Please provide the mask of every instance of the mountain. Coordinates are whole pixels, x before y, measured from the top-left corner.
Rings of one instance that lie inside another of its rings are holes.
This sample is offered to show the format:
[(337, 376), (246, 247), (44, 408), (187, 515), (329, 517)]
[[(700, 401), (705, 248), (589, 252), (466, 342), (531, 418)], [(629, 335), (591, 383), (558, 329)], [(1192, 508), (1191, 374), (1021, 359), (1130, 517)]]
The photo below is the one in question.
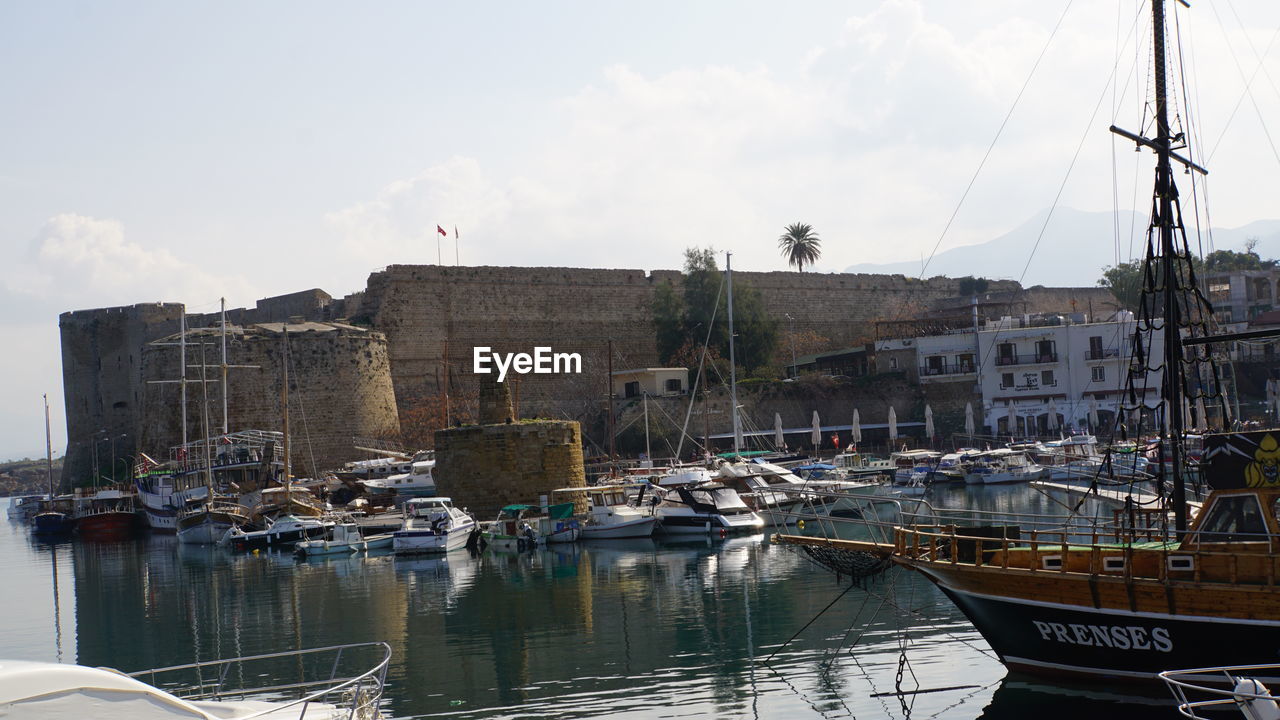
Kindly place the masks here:
[[(927, 266), (923, 276), (978, 277), (1020, 280), (1024, 286), (1076, 287), (1096, 285), (1104, 267), (1116, 264), (1116, 214), (1111, 212), (1091, 212), (1059, 207), (1053, 213), (1051, 221), (1045, 226), (1048, 210), (1043, 210), (1010, 232), (984, 243), (954, 248), (938, 253)], [(1255, 251), (1263, 258), (1280, 258), (1280, 220), (1259, 220), (1239, 228), (1214, 228), (1212, 249), (1243, 251), (1246, 239), (1256, 236), (1259, 240)], [(1119, 226), (1123, 243), (1120, 259), (1127, 262), (1131, 256), (1129, 237), (1133, 231), (1132, 256), (1139, 257), (1142, 251), (1148, 217), (1130, 211), (1120, 211)], [(921, 262), (917, 260), (883, 264), (862, 263), (847, 267), (845, 272), (899, 274), (915, 277), (921, 276)], [(1188, 227), (1188, 241), (1193, 252), (1199, 251), (1194, 228)], [(1207, 235), (1202, 233), (1205, 255), (1211, 250)]]

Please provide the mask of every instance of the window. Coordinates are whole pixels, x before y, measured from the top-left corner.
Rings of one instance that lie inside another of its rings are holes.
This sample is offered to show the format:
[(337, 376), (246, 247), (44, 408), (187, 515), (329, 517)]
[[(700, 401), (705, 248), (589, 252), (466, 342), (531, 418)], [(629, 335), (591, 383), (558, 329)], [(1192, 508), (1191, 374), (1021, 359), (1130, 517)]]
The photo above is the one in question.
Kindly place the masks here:
[(640, 383), (637, 381), (626, 382), (624, 386), (624, 396), (628, 398), (635, 397), (640, 395)]
[(926, 374), (931, 375), (939, 375), (945, 373), (945, 358), (942, 356), (931, 356), (926, 358)]
[(1017, 359), (1016, 350), (1016, 345), (1012, 343), (1002, 343), (998, 345), (998, 353), (997, 362), (1001, 365), (1006, 365), (1015, 364)]
[(959, 372), (966, 373), (974, 372), (975, 368), (974, 360), (974, 356), (971, 352), (967, 354), (960, 354), (955, 357)]
[(1267, 530), (1256, 495), (1228, 495), (1217, 498), (1209, 510), (1197, 536), (1197, 542), (1235, 542), (1252, 540), (1265, 542)]
[(890, 357), (889, 360), (889, 366), (891, 370), (898, 370), (898, 359), (895, 357)]
[(668, 393), (680, 393), (683, 391), (681, 380), (677, 378), (666, 379), (665, 388)]
[(1057, 362), (1055, 342), (1051, 340), (1036, 341), (1036, 362)]
[(1091, 382), (1105, 382), (1105, 366), (1095, 366), (1091, 368)]
[(1053, 370), (1045, 370), (1041, 372), (1041, 386), (1056, 386), (1056, 382)]
[(1010, 388), (1014, 386), (1014, 377), (1013, 373), (1002, 373), (1001, 380), (1001, 388)]

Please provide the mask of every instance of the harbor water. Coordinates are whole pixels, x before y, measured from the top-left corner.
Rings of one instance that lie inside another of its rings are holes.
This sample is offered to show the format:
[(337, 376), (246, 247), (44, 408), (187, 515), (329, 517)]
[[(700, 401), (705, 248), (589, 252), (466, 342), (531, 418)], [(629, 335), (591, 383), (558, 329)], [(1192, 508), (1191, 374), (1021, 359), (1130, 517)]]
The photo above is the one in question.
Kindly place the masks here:
[[(224, 549), (184, 546), (162, 535), (113, 543), (37, 543), (20, 523), (0, 525), (0, 638), (0, 657), (114, 667), (127, 672), (194, 661), (375, 640), (388, 642), (393, 650), (384, 705), (387, 718), (631, 717), (636, 718), (744, 717), (983, 718), (1177, 718), (1171, 698), (1161, 686), (1057, 684), (1007, 673), (972, 626), (936, 588), (915, 573), (896, 569), (852, 587), (792, 548), (770, 543), (766, 534), (724, 539), (616, 541), (567, 545), (531, 552), (457, 551), (442, 557), (355, 556), (301, 561), (280, 552), (233, 555)], [(1052, 509), (1054, 502), (1025, 486), (932, 488), (937, 504), (1030, 512)]]

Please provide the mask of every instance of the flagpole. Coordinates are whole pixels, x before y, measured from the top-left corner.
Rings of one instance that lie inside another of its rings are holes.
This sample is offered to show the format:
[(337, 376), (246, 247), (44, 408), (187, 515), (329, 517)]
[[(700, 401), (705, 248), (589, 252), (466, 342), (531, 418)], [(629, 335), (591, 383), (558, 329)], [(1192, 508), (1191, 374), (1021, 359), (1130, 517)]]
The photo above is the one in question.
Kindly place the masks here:
[(459, 261), (458, 240), (458, 230), (455, 224), (455, 266), (457, 266), (461, 263)]
[(436, 233), (437, 245), (437, 265), (442, 265), (441, 254), (440, 237), (439, 233)]

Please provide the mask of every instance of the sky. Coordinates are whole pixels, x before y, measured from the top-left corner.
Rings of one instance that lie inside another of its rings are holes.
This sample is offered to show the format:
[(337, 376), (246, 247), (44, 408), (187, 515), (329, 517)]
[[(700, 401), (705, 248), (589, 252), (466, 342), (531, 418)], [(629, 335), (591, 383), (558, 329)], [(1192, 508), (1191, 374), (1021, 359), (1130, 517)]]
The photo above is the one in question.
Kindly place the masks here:
[[(250, 305), (259, 297), (317, 287), (339, 296), (362, 289), (370, 272), (397, 262), (676, 269), (687, 246), (733, 251), (735, 269), (785, 270), (776, 239), (789, 222), (811, 223), (824, 242), (817, 272), (837, 272), (854, 263), (909, 260), (999, 236), (1056, 203), (1086, 211), (1147, 208), (1151, 157), (1112, 137), (1107, 125), (1150, 131), (1147, 11), (1132, 0), (822, 1), (783, 5), (753, 0), (631, 3), (563, 0), (544, 3), (91, 2), (0, 3), (0, 329), (9, 351), (0, 354), (0, 459), (43, 453), (42, 392), (50, 394), (56, 451), (65, 445), (57, 316), (63, 311), (156, 301), (183, 302), (194, 312)], [(1178, 6), (1169, 39), (1188, 78), (1174, 90), (1194, 103), (1177, 117), (1212, 172), (1188, 213), (1228, 228), (1275, 217), (1280, 155), (1262, 117), (1280, 117), (1280, 4), (1269, 0), (1198, 0), (1190, 11)], [(1053, 267), (1034, 267), (1027, 280), (1052, 285)], [(438, 245), (437, 224), (461, 235)]]

